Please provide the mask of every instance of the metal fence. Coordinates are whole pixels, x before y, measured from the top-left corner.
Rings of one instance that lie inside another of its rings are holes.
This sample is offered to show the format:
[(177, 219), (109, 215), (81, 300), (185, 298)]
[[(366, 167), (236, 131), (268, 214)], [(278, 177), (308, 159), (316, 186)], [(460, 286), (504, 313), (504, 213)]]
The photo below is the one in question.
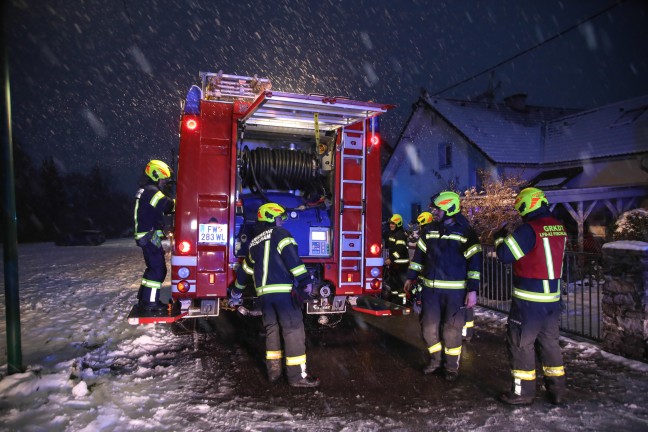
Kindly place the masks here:
[[(570, 333), (594, 340), (600, 340), (602, 286), (605, 282), (602, 270), (602, 254), (596, 254), (567, 251), (565, 255), (561, 288), (561, 302), (562, 306), (561, 325), (561, 330)], [(510, 308), (513, 283), (511, 264), (504, 264), (497, 259), (493, 245), (482, 245), (483, 251), (483, 263), (482, 282), (478, 298), (479, 305), (502, 312), (508, 312)]]

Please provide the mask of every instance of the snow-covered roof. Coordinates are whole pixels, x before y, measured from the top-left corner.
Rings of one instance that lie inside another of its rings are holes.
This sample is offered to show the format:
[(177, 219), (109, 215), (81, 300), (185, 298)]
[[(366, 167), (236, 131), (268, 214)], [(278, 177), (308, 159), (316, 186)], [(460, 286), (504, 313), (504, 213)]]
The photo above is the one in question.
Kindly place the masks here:
[(474, 102), (446, 99), (435, 97), (426, 97), (426, 102), (470, 141), (485, 153), (491, 160), (501, 163), (538, 163), (542, 158), (543, 139), (541, 126), (549, 120), (565, 114), (565, 110), (550, 108), (526, 106), (524, 110), (517, 111), (502, 103)]
[(424, 99), (427, 104), (494, 162), (531, 164), (556, 163), (648, 152), (648, 95), (585, 111), (578, 112), (556, 108), (529, 106), (516, 110), (503, 103), (475, 102), (446, 99), (428, 96)]
[(648, 151), (648, 95), (612, 104), (549, 121), (546, 126), (545, 148), (543, 162), (547, 163), (562, 162), (641, 153)]

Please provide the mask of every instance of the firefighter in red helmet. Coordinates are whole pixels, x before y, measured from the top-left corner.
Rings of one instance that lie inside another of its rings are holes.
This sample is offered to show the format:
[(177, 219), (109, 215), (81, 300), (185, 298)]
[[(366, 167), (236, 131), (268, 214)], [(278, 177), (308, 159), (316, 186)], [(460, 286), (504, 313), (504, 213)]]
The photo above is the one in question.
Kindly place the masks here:
[(459, 363), (462, 347), (462, 329), (465, 323), (465, 308), (472, 308), (476, 303), (482, 267), (482, 252), (478, 237), (467, 220), (460, 212), (460, 202), (459, 195), (451, 191), (444, 191), (432, 197), (430, 207), (435, 223), (419, 239), (407, 276), (406, 291), (409, 291), (418, 278), (423, 287), (421, 296), (422, 302), (422, 311), (420, 318), (422, 332), (430, 358), (429, 363), (424, 369), (425, 374), (433, 373), (442, 368), (446, 380), (455, 381), (458, 377)]
[[(266, 203), (259, 207), (257, 215), (257, 235), (251, 240), (248, 254), (238, 269), (235, 285), (230, 291), (230, 298), (240, 299), (248, 281), (252, 281), (261, 305), (262, 319), (266, 334), (266, 363), (269, 382), (277, 382), (282, 374), (282, 358), (285, 357), (286, 372), (288, 383), (294, 387), (318, 387), (320, 383), (319, 379), (308, 374), (306, 368), (305, 335), (302, 311), (302, 304), (312, 289), (312, 278), (299, 256), (297, 244), (289, 231), (282, 227), (283, 221), (287, 219), (286, 210), (278, 203)], [(285, 354), (282, 350), (282, 338), (284, 344)]]
[(134, 235), (136, 243), (142, 250), (146, 266), (138, 294), (138, 304), (141, 310), (149, 312), (166, 312), (168, 306), (160, 302), (160, 293), (162, 284), (167, 274), (165, 255), (161, 242), (164, 237), (162, 229), (164, 215), (172, 213), (175, 208), (175, 200), (165, 195), (162, 191), (172, 175), (172, 170), (165, 162), (158, 160), (150, 160), (146, 166), (144, 172), (144, 181), (137, 193), (134, 214)]
[(513, 263), (514, 282), (511, 307), (507, 324), (507, 342), (512, 380), (510, 390), (499, 397), (502, 402), (514, 405), (527, 405), (533, 403), (536, 391), (536, 353), (542, 365), (545, 386), (548, 400), (554, 404), (562, 403), (566, 391), (564, 366), (559, 341), (559, 325), (561, 312), (560, 297), (560, 282), (562, 274), (562, 266), (567, 237), (563, 224), (553, 216), (548, 207), (548, 202), (543, 191), (535, 188), (525, 188), (517, 195), (514, 206), (525, 222), (510, 235), (504, 228), (495, 234), (495, 242), (498, 258), (505, 263)]

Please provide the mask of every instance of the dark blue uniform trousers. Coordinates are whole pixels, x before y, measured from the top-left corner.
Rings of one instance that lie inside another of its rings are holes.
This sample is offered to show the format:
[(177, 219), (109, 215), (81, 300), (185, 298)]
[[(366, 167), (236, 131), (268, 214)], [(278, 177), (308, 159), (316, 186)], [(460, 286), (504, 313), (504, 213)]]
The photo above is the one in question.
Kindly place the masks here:
[(427, 346), (431, 361), (441, 365), (443, 360), (445, 369), (451, 371), (457, 371), (459, 367), (459, 361), (462, 343), (462, 329), (465, 323), (464, 305), (466, 292), (464, 289), (444, 289), (424, 287), (422, 291), (422, 312), (419, 319), (421, 325), (423, 338)]
[(511, 370), (514, 377), (513, 381), (513, 392), (515, 392), (516, 382), (515, 377), (516, 371), (520, 371), (522, 376), (526, 372), (531, 372), (530, 379), (523, 379), (518, 384), (517, 394), (526, 397), (531, 397), (535, 395), (536, 386), (535, 382), (536, 354), (543, 366), (545, 387), (548, 392), (562, 395), (565, 390), (565, 380), (562, 355), (559, 343), (559, 326), (561, 310), (560, 302), (552, 302), (548, 303), (534, 302), (513, 298), (507, 325), (507, 341)]
[(262, 311), (262, 319), (266, 335), (266, 352), (276, 352), (281, 351), (281, 340), (283, 336), (286, 362), (286, 373), (289, 383), (295, 382), (306, 376), (305, 335), (303, 316), (301, 307), (293, 301), (292, 293), (271, 293), (260, 296)]
[[(155, 246), (152, 242), (149, 242), (141, 246), (146, 266), (143, 276), (141, 285), (139, 289), (137, 298), (140, 304), (147, 304), (159, 301), (160, 295), (160, 288), (167, 275), (167, 270), (165, 258), (165, 253), (162, 247)], [(159, 282), (159, 287), (155, 287), (150, 285), (157, 285)]]

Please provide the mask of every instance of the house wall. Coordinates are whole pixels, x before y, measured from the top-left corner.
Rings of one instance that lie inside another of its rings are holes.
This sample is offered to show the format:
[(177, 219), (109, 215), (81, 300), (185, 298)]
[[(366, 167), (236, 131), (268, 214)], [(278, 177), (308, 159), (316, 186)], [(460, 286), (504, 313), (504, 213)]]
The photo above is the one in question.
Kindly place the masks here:
[[(396, 152), (403, 152), (398, 166), (391, 175), (383, 177), (383, 185), (391, 184), (391, 212), (401, 214), (406, 222), (414, 220), (419, 214), (413, 214), (413, 205), (419, 204), (422, 210), (426, 210), (431, 196), (439, 192), (450, 188), (463, 191), (477, 184), (476, 170), (485, 168), (490, 170), (492, 166), (479, 151), (478, 151), (434, 112), (428, 109), (420, 108), (413, 115), (398, 144)], [(447, 167), (440, 166), (439, 144), (450, 143), (452, 148), (452, 157), (451, 166)]]

